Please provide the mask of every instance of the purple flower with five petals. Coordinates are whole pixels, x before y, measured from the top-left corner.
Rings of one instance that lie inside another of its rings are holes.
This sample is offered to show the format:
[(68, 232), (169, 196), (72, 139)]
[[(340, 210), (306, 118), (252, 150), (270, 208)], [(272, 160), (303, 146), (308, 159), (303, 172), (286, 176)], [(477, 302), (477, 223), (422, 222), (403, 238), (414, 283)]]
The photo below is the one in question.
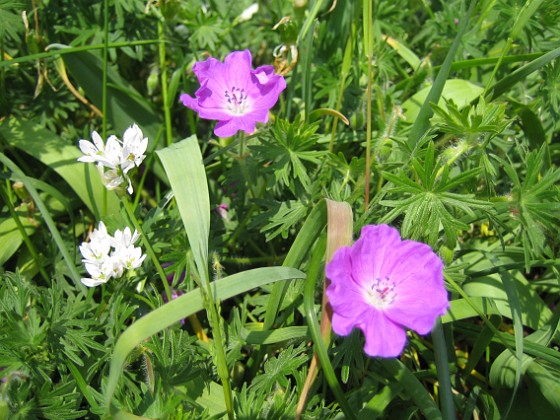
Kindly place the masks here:
[(261, 66), (254, 70), (252, 68), (252, 58), (249, 50), (231, 52), (223, 62), (211, 57), (204, 61), (195, 63), (193, 67), (193, 71), (202, 85), (196, 92), (194, 98), (187, 94), (182, 94), (180, 98), (184, 105), (198, 113), (201, 118), (219, 121), (214, 130), (215, 135), (219, 137), (229, 137), (241, 130), (249, 134), (253, 133), (257, 122), (267, 123), (269, 110), (276, 104), (280, 94), (286, 87), (286, 83), (283, 77), (274, 73), (274, 66)]
[(405, 327), (424, 335), (431, 331), (437, 318), (445, 314), (449, 306), (448, 298), (443, 279), (443, 263), (428, 245), (410, 240), (402, 240), (398, 231), (387, 225), (369, 225), (362, 228), (361, 237), (350, 247), (342, 247), (336, 251), (332, 260), (326, 267), (326, 274), (330, 282), (326, 292), (333, 310), (332, 323), (333, 330), (339, 335), (345, 336), (350, 334), (353, 328), (360, 328), (366, 337), (364, 350), (369, 356), (396, 357), (402, 353), (406, 343)]

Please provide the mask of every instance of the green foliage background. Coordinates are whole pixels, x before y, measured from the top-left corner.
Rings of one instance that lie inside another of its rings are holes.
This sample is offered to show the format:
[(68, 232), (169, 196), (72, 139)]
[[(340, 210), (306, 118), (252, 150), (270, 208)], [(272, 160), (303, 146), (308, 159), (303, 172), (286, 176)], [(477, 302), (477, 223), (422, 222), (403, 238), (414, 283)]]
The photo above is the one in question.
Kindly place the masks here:
[[(229, 409), (224, 402), (224, 372), (220, 371), (216, 349), (225, 348), (226, 379), (233, 391), (233, 415), (238, 418), (294, 418), (314, 351), (321, 355), (321, 369), (309, 392), (303, 418), (333, 418), (342, 414), (364, 418), (501, 418), (556, 418), (560, 413), (559, 294), (560, 146), (560, 4), (541, 0), (415, 1), (258, 1), (259, 9), (248, 21), (240, 17), (251, 1), (27, 0), (0, 0), (0, 278), (0, 419), (129, 417), (168, 418), (222, 418)], [(364, 225), (386, 223), (399, 228), (402, 236), (427, 243), (443, 258), (452, 307), (432, 336), (421, 337), (409, 332), (409, 344), (400, 359), (367, 359), (360, 334), (322, 339), (317, 318), (323, 283), (326, 213), (325, 198), (348, 203), (354, 212), (354, 234)], [(250, 49), (254, 67), (265, 64), (287, 67), (287, 87), (268, 122), (253, 135), (219, 139), (212, 134), (213, 124), (180, 104), (178, 94), (198, 89), (191, 65), (210, 56), (223, 59), (230, 51)], [(111, 232), (133, 223), (138, 219), (159, 263), (150, 258), (133, 275), (92, 290), (80, 285), (83, 269), (78, 246), (102, 219)], [(126, 202), (104, 189), (94, 169), (78, 162), (78, 139), (89, 139), (92, 131), (119, 136), (135, 121), (150, 140), (148, 158), (134, 176), (135, 194)], [(219, 318), (197, 314), (213, 341), (198, 340), (191, 323), (177, 322), (207, 304), (197, 288), (204, 277), (220, 282)], [(143, 332), (147, 336), (126, 352), (124, 338)], [(166, 305), (168, 288), (186, 295)], [(199, 168), (185, 183), (183, 168)], [(163, 263), (167, 279), (157, 277), (157, 264)], [(200, 148), (204, 167), (191, 156)], [(372, 22), (368, 25), (367, 8), (372, 7)]]

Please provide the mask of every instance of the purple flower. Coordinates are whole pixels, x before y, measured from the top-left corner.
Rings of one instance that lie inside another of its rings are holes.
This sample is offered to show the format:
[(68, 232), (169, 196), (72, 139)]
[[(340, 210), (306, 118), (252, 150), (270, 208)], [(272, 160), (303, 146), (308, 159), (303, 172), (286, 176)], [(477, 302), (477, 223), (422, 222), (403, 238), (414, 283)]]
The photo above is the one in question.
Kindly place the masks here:
[(266, 123), (268, 119), (268, 112), (276, 103), (280, 94), (287, 86), (283, 76), (275, 75), (273, 66), (262, 66), (252, 71), (252, 58), (249, 50), (231, 52), (223, 62), (211, 57), (204, 61), (195, 63), (193, 67), (193, 71), (202, 85), (196, 92), (194, 98), (187, 94), (182, 94), (180, 98), (184, 105), (198, 113), (201, 118), (219, 121), (214, 130), (215, 135), (219, 137), (229, 137), (241, 130), (249, 134), (253, 133), (257, 122)]
[(443, 263), (428, 245), (410, 240), (402, 240), (398, 231), (387, 225), (370, 225), (363, 227), (360, 237), (352, 247), (342, 247), (336, 251), (332, 260), (326, 267), (326, 275), (331, 282), (326, 292), (333, 310), (332, 323), (333, 330), (339, 335), (346, 336), (356, 327), (362, 330), (366, 338), (364, 350), (369, 356), (396, 357), (401, 354), (406, 343), (405, 327), (413, 330), (420, 334), (428, 334), (439, 316), (444, 315), (449, 306), (447, 294), (443, 279)]

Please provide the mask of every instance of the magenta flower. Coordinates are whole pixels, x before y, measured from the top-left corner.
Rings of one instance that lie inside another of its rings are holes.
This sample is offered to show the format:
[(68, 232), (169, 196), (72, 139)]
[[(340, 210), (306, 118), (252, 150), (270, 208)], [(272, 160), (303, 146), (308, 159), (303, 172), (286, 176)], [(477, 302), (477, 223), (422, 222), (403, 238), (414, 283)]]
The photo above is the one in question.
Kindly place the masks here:
[(413, 330), (420, 334), (428, 334), (432, 329), (437, 318), (445, 314), (449, 306), (447, 294), (443, 279), (443, 263), (428, 245), (410, 240), (402, 240), (398, 231), (387, 225), (370, 225), (363, 227), (360, 238), (350, 247), (342, 247), (336, 251), (332, 260), (326, 267), (326, 274), (331, 283), (326, 292), (333, 310), (332, 323), (333, 330), (339, 335), (346, 336), (355, 328), (361, 329), (366, 337), (364, 350), (369, 356), (396, 357), (401, 354), (406, 343), (405, 327)]
[(180, 98), (184, 105), (198, 113), (201, 118), (219, 121), (214, 130), (215, 135), (219, 137), (229, 137), (241, 130), (249, 134), (254, 132), (257, 122), (266, 123), (268, 119), (268, 112), (276, 103), (280, 94), (287, 86), (283, 76), (275, 75), (273, 66), (262, 66), (252, 70), (252, 58), (249, 50), (231, 52), (225, 59), (223, 63), (214, 58), (209, 58), (202, 62), (196, 62), (192, 69), (202, 86), (196, 91), (194, 98), (187, 94), (182, 94)]

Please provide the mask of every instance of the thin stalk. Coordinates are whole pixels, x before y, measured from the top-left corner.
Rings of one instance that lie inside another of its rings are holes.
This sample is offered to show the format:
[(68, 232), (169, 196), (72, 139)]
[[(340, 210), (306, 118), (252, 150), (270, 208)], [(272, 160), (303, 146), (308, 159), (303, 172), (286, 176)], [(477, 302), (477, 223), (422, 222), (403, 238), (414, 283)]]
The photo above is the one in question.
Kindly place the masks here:
[(321, 365), (325, 379), (347, 419), (356, 419), (354, 412), (355, 411), (349, 403), (339, 383), (328, 354), (326, 344), (323, 338), (321, 328), (318, 321), (315, 308), (314, 299), (316, 287), (316, 282), (322, 275), (324, 250), (326, 246), (325, 236), (322, 236), (319, 240), (317, 247), (312, 252), (311, 258), (304, 287), (304, 310), (314, 345), (313, 349)]
[(65, 261), (71, 276), (77, 288), (85, 295), (87, 295), (86, 288), (81, 282), (81, 277), (74, 263), (74, 259), (70, 255), (52, 217), (51, 216), (46, 205), (35, 188), (30, 178), (28, 178), (18, 166), (0, 151), (0, 162), (4, 164), (13, 173), (15, 177), (21, 180), (34, 201), (57, 246)]
[[(108, 56), (109, 34), (108, 26), (109, 14), (108, 0), (104, 0), (104, 33), (103, 56), (103, 66), (102, 89), (102, 137), (105, 141), (107, 137), (107, 91), (108, 69)], [(102, 198), (102, 215), (107, 215), (107, 190), (104, 188)]]
[[(153, 263), (159, 275), (164, 288), (165, 295), (169, 303), (172, 300), (170, 287), (165, 273), (155, 254), (155, 253), (139, 222), (134, 213), (134, 207), (127, 195), (122, 201), (126, 211), (135, 228), (141, 235), (143, 245), (145, 246), (147, 254)], [(205, 342), (209, 341), (195, 313), (193, 315), (189, 317), (189, 321), (199, 339)]]
[(166, 275), (161, 265), (158, 260), (152, 247), (139, 222), (134, 213), (134, 210), (128, 196), (122, 198), (122, 202), (129, 218), (133, 224), (136, 230), (140, 233), (143, 245), (145, 246), (147, 254), (156, 268), (159, 275), (164, 288), (166, 297), (168, 301), (172, 300), (170, 288), (167, 279)]
[[(338, 92), (338, 96), (336, 106), (337, 111), (341, 109), (342, 107), (343, 96), (345, 88), (347, 78), (350, 70), (353, 47), (354, 37), (353, 39), (354, 31), (353, 30), (348, 38), (344, 53), (343, 61), (341, 71), (340, 80), (340, 84)], [(332, 125), (331, 134), (331, 138), (329, 144), (329, 151), (331, 154), (334, 150), (334, 145), (338, 122), (338, 118), (335, 118)]]
[(432, 102), (437, 103), (440, 97), (451, 70), (453, 59), (460, 45), (463, 36), (466, 31), (467, 25), (473, 13), (477, 0), (471, 0), (468, 10), (464, 18), (461, 19), (457, 34), (436, 77), (432, 86), (426, 98), (423, 103), (417, 116), (410, 130), (407, 141), (408, 146), (411, 152), (411, 156), (413, 156), (417, 146), (423, 136), (427, 133), (430, 128), (430, 119), (433, 113), (430, 103)]
[(172, 130), (170, 106), (168, 95), (168, 80), (167, 76), (166, 53), (165, 45), (164, 22), (162, 17), (158, 22), (158, 34), (159, 46), (158, 46), (161, 83), (162, 97), (164, 114), (166, 146), (172, 145)]
[(432, 333), (434, 348), (434, 352), (436, 367), (440, 388), (440, 402), (443, 419), (448, 420), (455, 420), (456, 418), (450, 379), (450, 375), (448, 366), (447, 347), (444, 333), (440, 317), (438, 318)]
[[(213, 293), (212, 286), (207, 275), (203, 280), (205, 289), (206, 301), (206, 308), (208, 313), (214, 339), (215, 361), (217, 372), (222, 384), (227, 415), (230, 420), (234, 419), (232, 391), (230, 382), (229, 371), (226, 358), (225, 345), (222, 335), (222, 323), (221, 316), (219, 312), (219, 303)], [(220, 277), (219, 272), (216, 277)]]
[(535, 13), (544, 0), (527, 0), (526, 2), (517, 15), (512, 29), (506, 41), (506, 43), (499, 58), (485, 87), (482, 97), (485, 97), (489, 90), (503, 59), (511, 47), (514, 41), (529, 19)]
[(3, 186), (3, 188), (0, 188), (0, 195), (5, 202), (9, 210), (11, 216), (14, 220), (25, 244), (28, 249), (38, 268), (42, 276), (46, 282), (50, 282), (50, 278), (45, 270), (38, 254), (22, 224), (20, 219), (15, 209), (11, 200), (8, 196)]
[(367, 63), (367, 104), (366, 127), (366, 152), (365, 175), (365, 185), (364, 208), (364, 213), (369, 206), (371, 167), (371, 153), (372, 123), (371, 119), (372, 105), (372, 94), (373, 72), (372, 62), (373, 56), (373, 9), (371, 0), (363, 0), (364, 17), (365, 19), (363, 28), (364, 36), (364, 46)]
[[(147, 177), (149, 173), (149, 169), (152, 168), (152, 165), (155, 160), (155, 153), (149, 153), (146, 162), (140, 181), (138, 185), (138, 192), (135, 197), (133, 205), (134, 210), (138, 205), (141, 198), (144, 184)], [(161, 138), (162, 130), (161, 125), (156, 136), (155, 142), (151, 150), (157, 150), (158, 145)], [(157, 207), (157, 201), (155, 205)]]

